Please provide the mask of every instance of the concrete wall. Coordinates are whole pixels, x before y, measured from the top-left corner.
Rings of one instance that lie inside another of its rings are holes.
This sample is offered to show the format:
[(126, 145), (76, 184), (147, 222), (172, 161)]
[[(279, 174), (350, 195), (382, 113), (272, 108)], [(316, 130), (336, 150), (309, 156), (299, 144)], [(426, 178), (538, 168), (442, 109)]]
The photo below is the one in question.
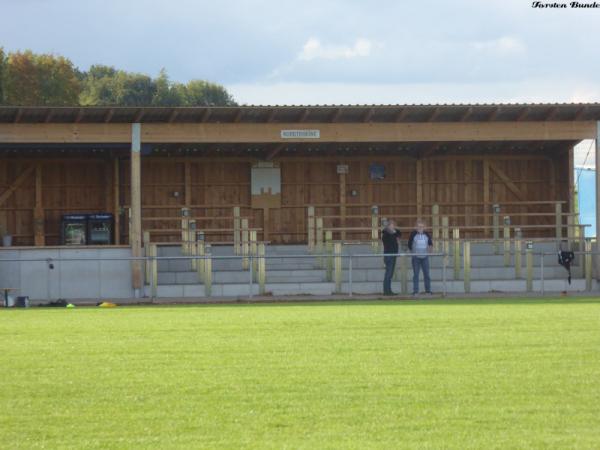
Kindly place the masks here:
[[(13, 248), (0, 248), (0, 287), (18, 288), (16, 295), (27, 295), (31, 300), (80, 299), (114, 299), (135, 297), (131, 284), (131, 262), (126, 260), (82, 261), (60, 261), (61, 258), (124, 258), (131, 257), (131, 250), (127, 248), (49, 248), (45, 249)], [(53, 258), (54, 269), (50, 269), (46, 259)], [(40, 259), (43, 261), (24, 261), (30, 259)], [(1, 261), (11, 259), (16, 261)]]

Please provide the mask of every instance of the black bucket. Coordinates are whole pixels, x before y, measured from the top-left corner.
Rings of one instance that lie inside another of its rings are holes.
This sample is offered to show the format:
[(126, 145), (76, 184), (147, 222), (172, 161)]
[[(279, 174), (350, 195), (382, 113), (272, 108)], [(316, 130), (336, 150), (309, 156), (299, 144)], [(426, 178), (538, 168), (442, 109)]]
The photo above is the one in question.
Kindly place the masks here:
[(29, 307), (29, 297), (27, 296), (19, 296), (16, 298), (15, 307), (20, 307), (24, 308)]

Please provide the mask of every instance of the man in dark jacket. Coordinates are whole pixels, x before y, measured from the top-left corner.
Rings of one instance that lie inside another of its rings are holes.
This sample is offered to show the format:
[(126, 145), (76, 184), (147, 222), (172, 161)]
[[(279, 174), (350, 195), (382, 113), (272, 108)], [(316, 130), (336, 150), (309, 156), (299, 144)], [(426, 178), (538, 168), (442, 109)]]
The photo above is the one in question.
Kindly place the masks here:
[(416, 223), (415, 228), (411, 233), (408, 242), (408, 248), (413, 254), (412, 258), (413, 276), (413, 296), (416, 296), (419, 292), (419, 271), (422, 270), (423, 274), (426, 294), (431, 294), (431, 282), (429, 272), (429, 259), (428, 254), (432, 251), (433, 245), (431, 235), (425, 231), (425, 224), (423, 220), (419, 219)]
[(401, 234), (393, 220), (389, 220), (382, 232), (382, 239), (384, 247), (384, 255), (385, 272), (383, 284), (384, 295), (398, 295), (392, 292), (391, 283), (395, 268), (396, 262), (396, 255), (399, 250), (399, 243)]

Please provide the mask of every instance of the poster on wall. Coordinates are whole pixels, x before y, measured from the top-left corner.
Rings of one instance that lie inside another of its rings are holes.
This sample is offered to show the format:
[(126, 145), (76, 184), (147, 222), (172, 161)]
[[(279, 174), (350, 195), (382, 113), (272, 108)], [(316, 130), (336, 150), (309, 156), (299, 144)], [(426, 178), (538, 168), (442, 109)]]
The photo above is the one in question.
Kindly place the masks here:
[(369, 165), (369, 171), (370, 179), (373, 180), (383, 180), (385, 177), (385, 169), (384, 165), (374, 163)]
[(251, 204), (252, 208), (280, 208), (281, 204), (281, 170), (278, 164), (269, 162), (261, 162), (251, 167)]

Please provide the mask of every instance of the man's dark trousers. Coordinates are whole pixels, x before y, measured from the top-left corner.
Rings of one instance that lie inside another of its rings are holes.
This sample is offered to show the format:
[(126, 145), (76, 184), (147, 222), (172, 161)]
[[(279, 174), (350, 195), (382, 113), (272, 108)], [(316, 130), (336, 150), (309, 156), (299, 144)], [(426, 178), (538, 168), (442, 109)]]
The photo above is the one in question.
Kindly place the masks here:
[(413, 293), (416, 294), (419, 292), (419, 272), (422, 268), (424, 278), (425, 290), (427, 293), (431, 293), (431, 284), (429, 270), (429, 258), (427, 257), (419, 258), (421, 257), (412, 256), (413, 278)]
[(394, 273), (396, 262), (396, 256), (384, 256), (385, 272), (383, 286), (384, 294), (392, 294), (391, 284)]

